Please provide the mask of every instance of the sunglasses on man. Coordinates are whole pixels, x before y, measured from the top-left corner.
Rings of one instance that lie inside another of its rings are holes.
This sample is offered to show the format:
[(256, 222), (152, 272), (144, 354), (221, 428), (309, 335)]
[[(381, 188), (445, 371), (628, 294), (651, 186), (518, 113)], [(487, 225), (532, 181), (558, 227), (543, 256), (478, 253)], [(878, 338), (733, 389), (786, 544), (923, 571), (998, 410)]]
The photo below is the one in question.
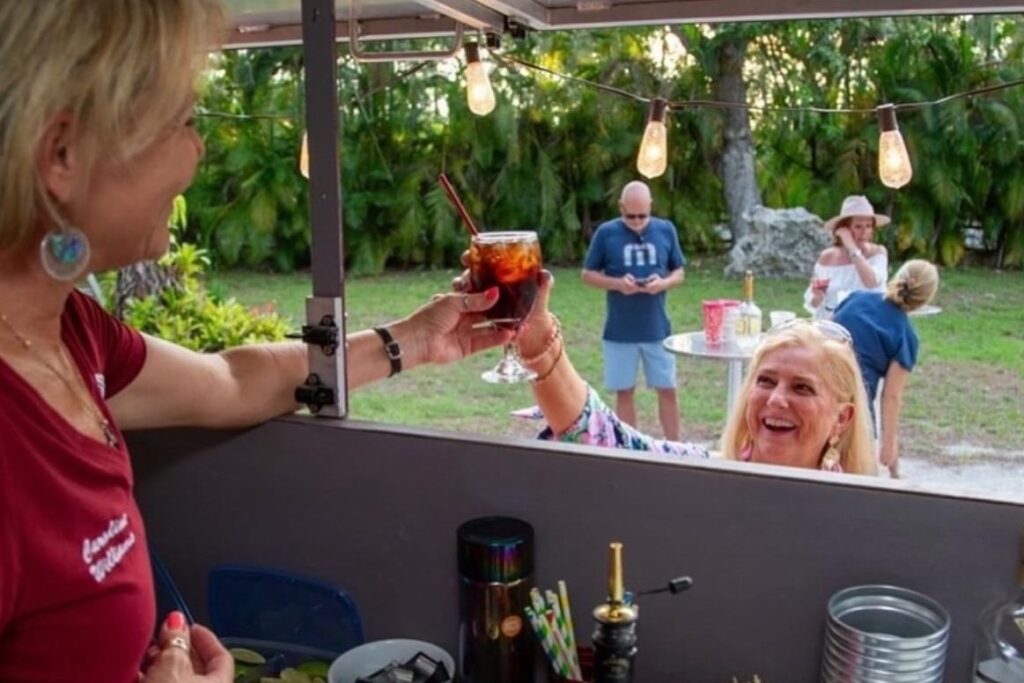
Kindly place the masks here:
[(644, 220), (648, 218), (649, 214), (644, 213), (642, 214), (626, 213), (622, 213), (623, 217), (628, 220)]

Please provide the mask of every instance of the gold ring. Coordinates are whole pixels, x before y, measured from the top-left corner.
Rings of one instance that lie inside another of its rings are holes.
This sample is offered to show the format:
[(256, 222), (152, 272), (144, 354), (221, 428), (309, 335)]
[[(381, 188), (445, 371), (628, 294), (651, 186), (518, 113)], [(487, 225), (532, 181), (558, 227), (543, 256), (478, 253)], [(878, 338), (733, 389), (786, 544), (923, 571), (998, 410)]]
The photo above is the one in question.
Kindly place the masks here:
[(182, 650), (188, 655), (190, 651), (190, 646), (187, 639), (181, 636), (174, 636), (169, 642), (169, 647), (177, 648)]

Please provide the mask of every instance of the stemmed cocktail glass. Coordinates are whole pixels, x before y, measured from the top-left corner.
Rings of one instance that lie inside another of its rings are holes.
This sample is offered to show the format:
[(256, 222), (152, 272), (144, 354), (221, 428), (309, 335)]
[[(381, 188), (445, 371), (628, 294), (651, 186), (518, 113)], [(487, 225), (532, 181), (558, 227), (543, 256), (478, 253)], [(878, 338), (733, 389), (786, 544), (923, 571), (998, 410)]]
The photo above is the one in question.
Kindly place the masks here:
[[(499, 295), (497, 302), (484, 315), (491, 325), (517, 330), (532, 308), (538, 290), (541, 265), (541, 254), (536, 232), (530, 231), (509, 231), (505, 232), (481, 232), (473, 235), (468, 260), (471, 291), (482, 292), (493, 286), (498, 287)], [(485, 381), (493, 383), (514, 383), (528, 381), (536, 377), (535, 373), (522, 365), (514, 343), (505, 344), (503, 357), (496, 367), (481, 375)]]

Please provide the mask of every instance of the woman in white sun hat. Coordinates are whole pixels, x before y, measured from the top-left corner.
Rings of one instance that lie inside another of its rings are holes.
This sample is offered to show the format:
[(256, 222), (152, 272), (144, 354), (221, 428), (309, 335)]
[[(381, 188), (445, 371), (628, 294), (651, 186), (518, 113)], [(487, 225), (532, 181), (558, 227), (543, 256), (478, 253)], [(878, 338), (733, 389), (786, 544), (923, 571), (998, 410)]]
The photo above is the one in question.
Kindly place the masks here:
[(877, 214), (868, 199), (861, 194), (845, 197), (839, 215), (824, 222), (824, 228), (833, 234), (833, 245), (823, 251), (815, 264), (811, 281), (804, 295), (805, 308), (817, 318), (830, 319), (835, 309), (850, 292), (863, 290), (884, 291), (888, 275), (888, 257), (885, 247), (874, 242), (874, 230), (892, 222), (888, 216)]

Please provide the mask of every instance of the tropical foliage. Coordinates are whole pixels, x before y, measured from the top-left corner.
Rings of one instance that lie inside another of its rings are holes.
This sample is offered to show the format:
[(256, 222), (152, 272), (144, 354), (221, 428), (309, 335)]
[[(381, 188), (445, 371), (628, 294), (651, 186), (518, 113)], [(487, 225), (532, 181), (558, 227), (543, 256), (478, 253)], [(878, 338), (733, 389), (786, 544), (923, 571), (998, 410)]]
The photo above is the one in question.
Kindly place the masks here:
[(128, 299), (124, 305), (124, 320), (134, 328), (197, 351), (217, 351), (242, 344), (283, 339), (288, 328), (286, 321), (271, 311), (253, 311), (232, 299), (223, 299), (208, 292), (202, 282), (209, 263), (205, 250), (180, 240), (179, 233), (186, 223), (186, 201), (180, 197), (176, 200), (172, 220), (172, 243), (168, 254), (158, 264), (172, 275), (173, 284), (151, 296)]
[[(393, 268), (454, 266), (465, 244), (464, 232), (435, 179), (444, 170), (460, 190), (470, 212), (484, 228), (534, 228), (540, 232), (548, 261), (578, 262), (595, 226), (614, 213), (617, 190), (635, 176), (635, 155), (647, 111), (642, 101), (488, 58), (499, 105), (491, 115), (480, 119), (467, 111), (460, 65), (453, 63), (356, 65), (347, 55), (339, 58), (346, 266), (358, 274)], [(662, 96), (676, 102), (712, 99), (716, 91), (718, 49), (740, 39), (746, 47), (744, 71), (747, 101), (770, 108), (814, 106), (871, 110), (878, 103), (927, 101), (1024, 76), (1018, 17), (906, 17), (712, 27), (661, 27), (531, 35), (496, 52), (645, 97)], [(900, 113), (900, 124), (915, 164), (914, 182), (897, 193), (880, 185), (875, 168), (879, 125), (872, 114), (825, 115), (803, 111), (750, 111), (759, 190), (767, 206), (804, 206), (824, 217), (835, 212), (844, 194), (864, 193), (895, 218), (896, 227), (882, 236), (899, 256), (924, 255), (952, 265), (965, 258), (964, 227), (976, 228), (997, 264), (1019, 266), (1024, 260), (1024, 90), (1011, 89)], [(308, 265), (307, 187), (296, 166), (302, 131), (301, 53), (296, 47), (220, 54), (201, 104), (206, 111), (230, 115), (276, 115), (263, 118), (202, 117), (208, 157), (190, 195), (189, 239), (210, 252), (217, 265), (268, 266), (285, 270)], [(689, 252), (721, 248), (717, 227), (728, 220), (721, 170), (727, 131), (720, 108), (691, 106), (670, 114), (670, 170), (652, 183), (658, 213), (674, 220)]]

